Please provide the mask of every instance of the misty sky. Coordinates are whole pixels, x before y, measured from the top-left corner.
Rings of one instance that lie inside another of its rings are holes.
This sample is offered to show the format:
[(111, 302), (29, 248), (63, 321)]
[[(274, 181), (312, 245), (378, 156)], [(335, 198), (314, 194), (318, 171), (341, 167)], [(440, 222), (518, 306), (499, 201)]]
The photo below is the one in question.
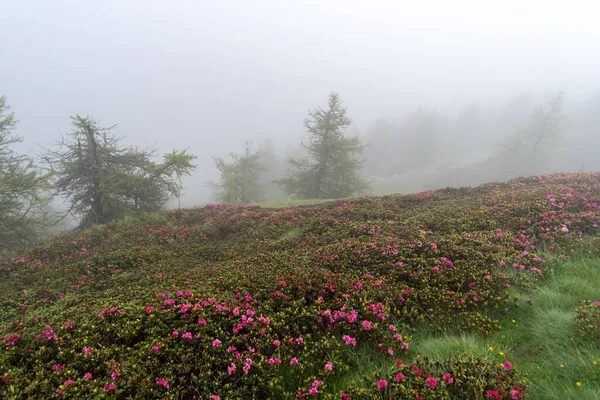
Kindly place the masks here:
[(188, 146), (199, 158), (197, 171), (186, 182), (185, 206), (207, 202), (205, 182), (216, 177), (212, 155), (226, 156), (230, 151), (240, 151), (245, 140), (272, 137), (279, 146), (297, 141), (303, 133), (302, 121), (308, 109), (325, 103), (330, 90), (339, 91), (359, 131), (363, 131), (379, 116), (394, 118), (421, 105), (453, 113), (472, 100), (484, 105), (501, 103), (521, 92), (543, 93), (564, 90), (571, 99), (588, 95), (600, 88), (600, 3), (593, 1), (375, 1), (322, 0), (286, 1), (168, 1), (146, 0), (49, 1), (5, 0), (0, 3), (0, 95), (5, 94), (19, 122), (17, 133), (26, 138), (25, 149), (51, 142), (70, 130), (69, 114), (90, 114), (106, 126), (118, 123), (117, 133), (126, 136), (125, 144), (153, 143), (164, 152)]

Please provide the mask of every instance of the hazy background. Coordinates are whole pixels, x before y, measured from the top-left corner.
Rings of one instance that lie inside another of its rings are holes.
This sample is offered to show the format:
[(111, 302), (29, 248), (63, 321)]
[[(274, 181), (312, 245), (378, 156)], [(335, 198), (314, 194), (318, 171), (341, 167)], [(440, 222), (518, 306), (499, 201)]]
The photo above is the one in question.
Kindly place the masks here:
[[(198, 156), (196, 173), (185, 181), (184, 206), (199, 205), (211, 200), (205, 182), (218, 178), (212, 157), (240, 151), (246, 139), (259, 144), (268, 136), (281, 154), (297, 145), (304, 132), (302, 123), (308, 109), (325, 104), (329, 91), (338, 91), (355, 123), (352, 131), (369, 138), (379, 117), (395, 125), (389, 132), (397, 132), (406, 115), (421, 107), (439, 112), (442, 142), (448, 144), (468, 130), (461, 128), (459, 117), (470, 107), (477, 107), (476, 116), (462, 119), (484, 155), (515, 123), (523, 122), (533, 107), (544, 103), (560, 91), (565, 91), (565, 112), (569, 115), (572, 143), (557, 169), (576, 169), (585, 157), (589, 164), (600, 157), (600, 143), (592, 141), (599, 137), (600, 94), (600, 5), (594, 1), (311, 1), (158, 1), (154, 0), (50, 1), (3, 0), (0, 4), (0, 89), (20, 121), (16, 133), (26, 138), (19, 150), (41, 152), (36, 143), (46, 146), (71, 129), (69, 115), (90, 114), (106, 126), (117, 124), (116, 134), (125, 135), (124, 144), (154, 144), (163, 152), (187, 147)], [(381, 171), (372, 162), (365, 173), (387, 178), (404, 171)], [(391, 191), (411, 191), (410, 185), (399, 189), (396, 184)], [(462, 150), (455, 159), (474, 153)], [(472, 120), (484, 121), (473, 127)], [(371, 150), (371, 160), (379, 158)], [(430, 184), (444, 186), (445, 181)]]

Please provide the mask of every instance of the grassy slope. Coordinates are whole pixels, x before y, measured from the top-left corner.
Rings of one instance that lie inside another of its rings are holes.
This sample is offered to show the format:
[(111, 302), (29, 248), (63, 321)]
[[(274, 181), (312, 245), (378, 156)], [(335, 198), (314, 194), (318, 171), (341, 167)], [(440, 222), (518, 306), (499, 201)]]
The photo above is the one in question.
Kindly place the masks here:
[[(528, 395), (535, 399), (548, 399), (597, 400), (600, 396), (600, 348), (592, 343), (584, 343), (574, 340), (577, 334), (574, 322), (574, 309), (585, 299), (600, 299), (600, 257), (592, 255), (586, 248), (571, 252), (565, 261), (550, 253), (545, 254), (547, 266), (552, 272), (548, 278), (531, 291), (513, 290), (512, 295), (519, 299), (520, 309), (500, 319), (504, 329), (487, 338), (471, 334), (434, 334), (425, 325), (417, 328), (413, 336), (414, 345), (408, 358), (424, 353), (434, 360), (441, 360), (453, 356), (472, 356), (481, 358), (493, 363), (512, 362), (514, 367), (525, 373), (532, 384)], [(365, 375), (373, 375), (374, 371), (385, 370), (393, 367), (394, 363), (379, 357), (375, 352), (359, 351), (352, 354), (360, 368), (336, 384), (343, 388), (352, 379), (358, 380)]]
[(564, 262), (551, 253), (546, 254), (547, 268), (551, 268), (552, 274), (531, 292), (515, 291), (513, 295), (522, 300), (527, 299), (532, 300), (531, 305), (524, 304), (509, 317), (502, 318), (503, 329), (487, 339), (471, 335), (437, 337), (423, 333), (416, 335), (414, 351), (438, 358), (453, 354), (476, 355), (494, 362), (511, 361), (515, 367), (527, 374), (532, 383), (530, 394), (531, 398), (548, 399), (598, 399), (600, 395), (600, 349), (592, 343), (580, 343), (573, 340), (576, 335), (573, 310), (585, 299), (600, 299), (600, 258), (582, 251), (570, 252), (568, 259)]
[[(38, 256), (48, 251), (65, 258), (21, 275), (9, 271), (0, 263), (0, 279), (15, 276), (14, 286), (0, 281), (0, 298), (4, 306), (0, 313), (0, 337), (12, 329), (8, 323), (17, 315), (28, 318), (35, 314), (76, 319), (80, 323), (98, 320), (80, 310), (76, 303), (89, 302), (95, 316), (99, 307), (120, 306), (141, 306), (161, 290), (181, 288), (184, 281), (206, 281), (204, 288), (219, 284), (218, 280), (207, 275), (214, 267), (226, 273), (230, 260), (240, 269), (245, 259), (234, 260), (238, 254), (274, 251), (273, 255), (284, 254), (284, 249), (296, 247), (302, 238), (312, 236), (309, 228), (321, 229), (323, 248), (335, 249), (326, 246), (328, 230), (333, 231), (335, 225), (322, 226), (336, 211), (338, 219), (345, 216), (345, 210), (335, 211), (335, 204), (326, 204), (323, 218), (318, 208), (276, 211), (224, 207), (214, 210), (151, 216), (143, 222), (131, 219), (113, 226), (97, 228), (79, 237), (64, 238), (64, 244), (48, 244), (36, 251)], [(450, 355), (474, 355), (495, 363), (510, 360), (517, 369), (528, 374), (532, 384), (530, 398), (550, 399), (554, 398), (595, 399), (600, 397), (600, 350), (592, 343), (575, 342), (574, 309), (585, 299), (596, 300), (600, 299), (600, 259), (597, 251), (588, 253), (588, 247), (574, 242), (565, 262), (554, 252), (537, 252), (546, 261), (544, 278), (533, 286), (514, 285), (509, 292), (518, 298), (519, 307), (507, 313), (497, 313), (502, 328), (488, 337), (468, 333), (440, 335), (427, 327), (428, 323), (437, 324), (437, 319), (427, 320), (413, 332), (410, 352), (401, 356), (406, 361), (421, 353), (440, 360)], [(460, 210), (452, 192), (385, 199), (383, 206), (375, 199), (358, 202), (353, 218), (364, 223), (396, 224), (417, 225), (426, 220), (428, 225), (420, 227), (422, 234), (428, 229), (440, 230), (439, 241), (468, 228), (476, 235), (487, 230), (494, 232), (496, 215), (502, 208), (494, 209), (497, 193), (487, 200), (487, 192), (504, 192), (502, 184), (476, 191), (457, 192), (456, 199), (463, 202)], [(357, 381), (379, 369), (386, 370), (393, 361), (371, 348), (348, 348), (342, 355), (354, 368), (347, 374), (339, 375), (329, 383), (332, 387), (345, 388), (352, 379)], [(87, 284), (80, 289), (72, 286), (85, 271), (85, 264), (95, 262), (95, 256), (101, 257), (98, 266), (115, 261), (123, 272), (94, 276), (88, 273)], [(471, 211), (470, 200), (483, 205), (473, 222), (464, 219)], [(512, 213), (531, 213), (534, 201), (521, 203)], [(194, 243), (195, 223), (207, 227)], [(142, 269), (136, 256), (155, 260)], [(90, 253), (74, 253), (82, 244), (92, 249)], [(219, 239), (205, 245), (206, 232)], [(253, 213), (254, 220), (249, 226), (242, 216)], [(277, 266), (292, 259), (293, 253), (286, 254)], [(269, 218), (277, 219), (272, 228), (264, 222)], [(308, 221), (295, 223), (291, 218), (295, 215)], [(230, 253), (233, 245), (240, 246), (241, 253)], [(21, 306), (23, 299), (31, 300), (30, 308)], [(286, 207), (292, 204), (268, 204), (269, 207)], [(542, 186), (535, 198), (547, 194)], [(204, 268), (196, 249), (208, 263)], [(66, 297), (56, 299), (56, 294), (66, 292)], [(350, 222), (345, 230), (359, 227)], [(163, 283), (154, 277), (164, 273)], [(264, 239), (253, 243), (255, 234)], [(0, 376), (6, 371), (0, 361)], [(532, 305), (525, 304), (524, 299), (533, 299)], [(8, 263), (12, 268), (25, 267)], [(145, 242), (134, 241), (145, 236)], [(69, 246), (71, 240), (80, 244)], [(63, 324), (66, 319), (55, 318)], [(399, 215), (389, 214), (395, 209)]]

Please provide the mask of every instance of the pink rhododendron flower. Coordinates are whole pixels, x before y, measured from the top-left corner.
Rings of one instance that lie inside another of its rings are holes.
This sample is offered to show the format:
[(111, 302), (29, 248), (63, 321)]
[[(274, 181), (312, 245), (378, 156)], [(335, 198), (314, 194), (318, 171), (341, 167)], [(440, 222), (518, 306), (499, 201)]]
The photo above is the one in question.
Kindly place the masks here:
[(297, 365), (299, 362), (297, 358), (295, 357), (290, 360), (290, 365)]
[(443, 379), (447, 381), (447, 383), (451, 384), (452, 382), (453, 384), (454, 380), (451, 375), (452, 374), (447, 373), (443, 375)]
[(74, 385), (75, 382), (73, 380), (69, 379), (66, 381), (65, 381), (63, 385), (66, 387), (68, 387)]
[(167, 389), (169, 389), (169, 384), (167, 380), (163, 378), (159, 378), (156, 382), (156, 384), (160, 385), (166, 388)]
[(512, 364), (513, 363), (506, 361), (508, 362), (504, 362), (504, 367), (507, 372), (511, 370)]
[(385, 388), (386, 386), (387, 388), (387, 381), (385, 380), (379, 380), (378, 383), (378, 387), (381, 389)]
[(278, 340), (274, 340), (273, 343), (275, 346), (280, 346), (281, 342)]
[(430, 388), (435, 389), (437, 385), (437, 381), (434, 377), (430, 377), (427, 379), (427, 383)]
[(93, 350), (91, 347), (84, 347), (83, 350), (84, 354), (88, 356), (92, 354)]
[(401, 382), (405, 377), (402, 373), (398, 373), (395, 378), (397, 380), (395, 381)]
[(370, 321), (364, 320), (362, 323), (362, 327), (366, 330), (370, 330), (372, 327), (372, 325)]
[(230, 375), (236, 370), (236, 366), (235, 363), (231, 363), (229, 367), (227, 369), (229, 375)]
[(91, 373), (89, 372), (87, 372), (84, 374), (84, 378), (89, 380), (93, 379), (93, 377)]
[(344, 340), (346, 344), (355, 346), (356, 344), (356, 339), (353, 338), (348, 335), (344, 335), (342, 339)]
[(68, 321), (65, 325), (65, 328), (68, 329), (72, 329), (73, 327), (73, 326), (72, 322)]
[(215, 339), (212, 343), (213, 346), (216, 347), (220, 346), (221, 342), (219, 339)]
[(330, 361), (325, 364), (325, 368), (329, 371), (332, 371), (333, 367), (332, 361), (331, 363)]
[(153, 307), (149, 306), (147, 306), (145, 310), (147, 312), (145, 313), (150, 313), (154, 310)]
[(488, 390), (487, 393), (487, 397), (490, 398), (495, 399), (499, 399), (500, 397), (499, 393), (494, 390)]

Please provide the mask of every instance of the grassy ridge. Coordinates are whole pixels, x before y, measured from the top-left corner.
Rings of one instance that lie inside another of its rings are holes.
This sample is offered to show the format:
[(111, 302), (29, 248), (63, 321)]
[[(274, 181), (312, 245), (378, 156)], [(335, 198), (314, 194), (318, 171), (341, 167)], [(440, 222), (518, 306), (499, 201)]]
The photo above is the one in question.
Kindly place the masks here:
[(0, 342), (0, 394), (14, 398), (37, 396), (128, 398), (315, 398), (481, 398), (592, 398), (598, 391), (597, 308), (593, 303), (578, 312), (583, 300), (598, 301), (598, 237), (600, 174), (561, 174), (483, 185), (476, 188), (448, 189), (401, 196), (368, 197), (279, 209), (254, 206), (210, 206), (200, 209), (175, 211), (96, 227), (82, 234), (62, 237), (0, 260)]

